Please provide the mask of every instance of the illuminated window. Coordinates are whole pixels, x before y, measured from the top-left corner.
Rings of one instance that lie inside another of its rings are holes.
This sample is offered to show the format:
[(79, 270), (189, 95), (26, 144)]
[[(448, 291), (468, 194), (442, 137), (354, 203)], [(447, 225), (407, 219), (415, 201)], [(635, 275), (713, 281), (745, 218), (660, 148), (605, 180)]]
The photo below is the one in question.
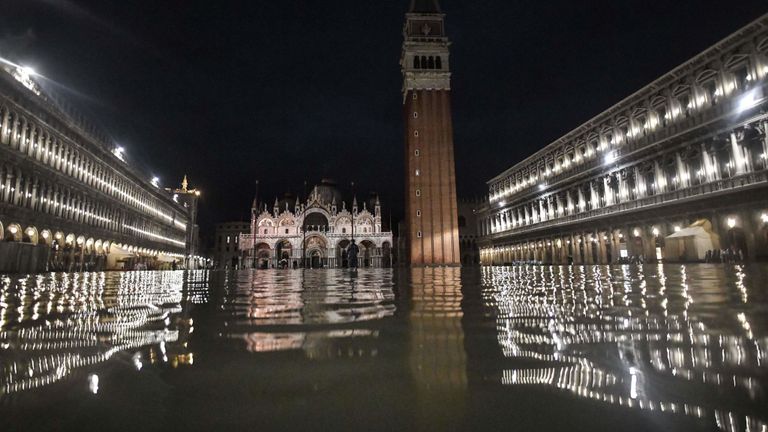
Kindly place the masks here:
[(418, 176), (420, 176), (420, 170), (418, 169), (415, 170), (415, 175)]
[(229, 244), (230, 244), (231, 240), (231, 237), (229, 236), (227, 236), (227, 240), (226, 243)]

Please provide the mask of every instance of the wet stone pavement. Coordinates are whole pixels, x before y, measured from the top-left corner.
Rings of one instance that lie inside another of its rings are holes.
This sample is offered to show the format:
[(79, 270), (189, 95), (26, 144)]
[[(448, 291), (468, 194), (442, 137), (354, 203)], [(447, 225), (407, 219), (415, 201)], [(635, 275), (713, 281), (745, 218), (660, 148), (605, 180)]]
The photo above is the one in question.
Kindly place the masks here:
[(573, 431), (615, 430), (768, 431), (768, 266), (700, 265), (526, 267), (390, 270), (272, 270), (253, 272), (141, 272), (0, 276), (0, 431), (71, 430), (191, 431), (198, 430), (438, 430)]

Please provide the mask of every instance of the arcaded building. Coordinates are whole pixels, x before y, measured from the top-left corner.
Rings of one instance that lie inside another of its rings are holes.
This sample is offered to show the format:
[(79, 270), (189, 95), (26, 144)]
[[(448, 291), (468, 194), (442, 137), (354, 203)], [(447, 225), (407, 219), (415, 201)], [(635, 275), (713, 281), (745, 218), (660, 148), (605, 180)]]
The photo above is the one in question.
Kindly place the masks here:
[(393, 236), (391, 231), (384, 231), (382, 224), (382, 207), (378, 197), (359, 203), (356, 197), (352, 197), (349, 206), (334, 181), (324, 180), (314, 187), (306, 199), (294, 198), (276, 199), (271, 209), (254, 201), (249, 234), (240, 235), (238, 242), (241, 253), (241, 268), (341, 268), (350, 266), (346, 251), (353, 239), (359, 247), (358, 267), (391, 267)]
[(195, 248), (196, 228), (195, 221), (197, 190), (189, 202), (182, 202), (180, 196), (159, 188), (158, 181), (137, 168), (125, 150), (73, 109), (51, 89), (41, 86), (34, 71), (7, 63), (0, 66), (0, 272), (78, 271), (141, 268), (170, 268), (172, 264), (193, 266), (199, 259)]
[(768, 87), (768, 16), (762, 17), (661, 77), (489, 181), (489, 199), (480, 213), (482, 263), (491, 264), (525, 262), (590, 264), (595, 263), (678, 261), (735, 261), (765, 259), (768, 255), (768, 172), (766, 162), (768, 151)]

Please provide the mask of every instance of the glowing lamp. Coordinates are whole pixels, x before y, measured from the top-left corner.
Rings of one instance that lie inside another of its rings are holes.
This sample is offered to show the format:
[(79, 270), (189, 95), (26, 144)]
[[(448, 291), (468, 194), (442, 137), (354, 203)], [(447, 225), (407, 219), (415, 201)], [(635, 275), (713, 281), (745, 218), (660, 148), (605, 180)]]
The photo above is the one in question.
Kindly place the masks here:
[(728, 218), (727, 220), (727, 224), (729, 228), (734, 228), (736, 224), (736, 222), (735, 218)]

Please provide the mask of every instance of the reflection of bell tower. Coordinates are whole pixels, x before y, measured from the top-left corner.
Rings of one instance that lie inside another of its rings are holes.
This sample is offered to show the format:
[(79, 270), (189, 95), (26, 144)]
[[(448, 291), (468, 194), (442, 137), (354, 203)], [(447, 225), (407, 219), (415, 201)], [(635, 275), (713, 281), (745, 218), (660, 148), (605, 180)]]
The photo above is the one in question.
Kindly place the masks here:
[(460, 265), (458, 234), (454, 152), (450, 96), (449, 42), (444, 30), (444, 18), (437, 0), (412, 0), (410, 11), (406, 15), (401, 63), (404, 80), (403, 88), (406, 143), (406, 220), (409, 249), (409, 261), (412, 266), (431, 265)]

